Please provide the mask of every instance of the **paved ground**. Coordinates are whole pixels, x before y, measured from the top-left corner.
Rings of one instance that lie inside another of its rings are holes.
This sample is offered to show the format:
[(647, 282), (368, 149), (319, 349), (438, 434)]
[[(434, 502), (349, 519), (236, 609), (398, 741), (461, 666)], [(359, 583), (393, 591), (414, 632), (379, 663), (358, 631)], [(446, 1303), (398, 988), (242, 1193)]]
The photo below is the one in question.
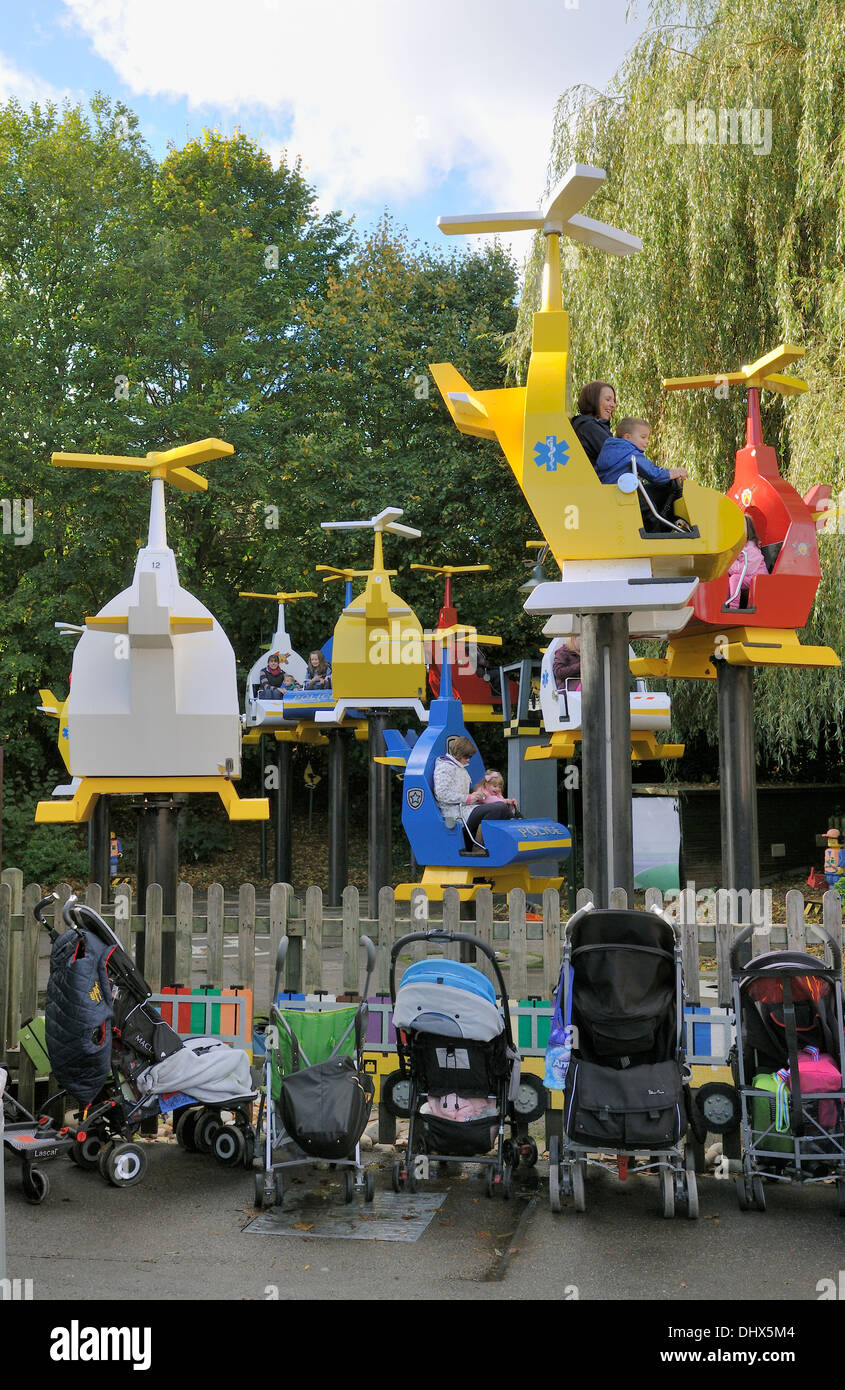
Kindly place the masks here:
[[(437, 1178), (428, 1190), (447, 1195), (416, 1242), (312, 1237), (308, 1228), (315, 1210), (300, 1211), (302, 1230), (286, 1235), (257, 1235), (244, 1229), (254, 1220), (252, 1173), (222, 1169), (209, 1158), (185, 1154), (172, 1143), (150, 1141), (148, 1174), (136, 1188), (117, 1190), (62, 1158), (49, 1165), (51, 1192), (43, 1206), (31, 1207), (23, 1199), (17, 1162), (6, 1164), (7, 1275), (33, 1281), (34, 1300), (265, 1300), (406, 1300), (412, 1290), (414, 1300), (632, 1300), (660, 1302), (715, 1300), (817, 1301), (819, 1281), (836, 1278), (843, 1264), (845, 1222), (837, 1216), (833, 1187), (769, 1190), (769, 1212), (740, 1214), (732, 1181), (700, 1178), (701, 1219), (665, 1221), (658, 1214), (657, 1181), (642, 1174), (623, 1185), (601, 1173), (588, 1179), (588, 1212), (551, 1215), (544, 1162), (518, 1182), (511, 1203), (487, 1199), (477, 1176)], [(317, 1209), (329, 1206), (348, 1224), (332, 1174), (317, 1173), (307, 1186), (317, 1194)], [(390, 1155), (375, 1153), (377, 1193), (390, 1192)], [(420, 1204), (404, 1196), (409, 1220)], [(355, 1210), (366, 1219), (368, 1212), (357, 1197)], [(307, 1187), (294, 1187), (293, 1200)]]

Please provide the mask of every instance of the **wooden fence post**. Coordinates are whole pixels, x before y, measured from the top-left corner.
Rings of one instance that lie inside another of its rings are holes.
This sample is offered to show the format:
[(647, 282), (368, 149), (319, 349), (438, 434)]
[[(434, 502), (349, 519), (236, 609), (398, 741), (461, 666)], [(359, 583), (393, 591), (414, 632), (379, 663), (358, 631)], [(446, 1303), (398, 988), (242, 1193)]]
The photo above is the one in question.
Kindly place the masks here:
[(516, 887), (508, 893), (509, 916), (509, 958), (508, 991), (509, 997), (515, 999), (526, 996), (528, 992), (527, 953), (526, 900), (525, 891)]
[[(343, 890), (342, 899), (342, 992), (356, 998), (360, 997), (360, 950), (359, 939), (361, 934), (359, 893), (356, 887), (349, 885)], [(382, 905), (379, 901), (379, 913)], [(379, 927), (379, 939), (382, 932)]]
[(179, 881), (176, 892), (175, 938), (175, 980), (178, 985), (192, 989), (193, 962), (192, 953), (193, 911), (193, 888), (188, 882)]
[(554, 889), (546, 889), (543, 894), (543, 998), (552, 1001), (557, 985), (561, 966), (561, 949), (560, 892)]
[(322, 934), (323, 920), (322, 891), (319, 887), (312, 885), (306, 890), (305, 915), (305, 941), (304, 945), (305, 967), (304, 989), (306, 994), (318, 991), (323, 988), (322, 973)]
[[(385, 995), (389, 994), (390, 959), (393, 945), (399, 934), (395, 917), (395, 897), (392, 889), (386, 886), (379, 891), (378, 910), (379, 914), (376, 977), (376, 992)], [(427, 909), (427, 894), (421, 893)]]
[(249, 883), (240, 885), (238, 901), (238, 973), (236, 983), (244, 989), (254, 991), (255, 975), (255, 939), (256, 893), (254, 884)]
[(11, 1003), (11, 981), (10, 976), (11, 954), (11, 915), (12, 889), (10, 884), (4, 880), (0, 884), (0, 1065), (4, 1061), (7, 1042), (8, 1017)]
[[(493, 897), (492, 890), (486, 886), (479, 889), (475, 901), (476, 920), (475, 927), (475, 935), (491, 949), (494, 949), (493, 932)], [(476, 962), (477, 967), (495, 984), (495, 973), (489, 958), (481, 951)]]

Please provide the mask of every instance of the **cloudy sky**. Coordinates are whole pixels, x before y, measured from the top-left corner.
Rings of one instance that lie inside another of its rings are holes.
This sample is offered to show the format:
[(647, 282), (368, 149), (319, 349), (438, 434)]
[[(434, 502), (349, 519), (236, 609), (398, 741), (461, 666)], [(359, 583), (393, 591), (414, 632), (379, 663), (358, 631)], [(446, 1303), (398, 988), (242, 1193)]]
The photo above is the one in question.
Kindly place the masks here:
[(122, 100), (136, 112), (151, 150), (157, 157), (208, 125), (230, 134), (235, 125), (257, 138), (274, 155), (301, 156), (323, 209), (339, 208), (365, 229), (385, 207), (419, 239), (438, 241), (437, 214), (536, 206), (544, 185), (555, 101), (565, 88), (580, 81), (602, 88), (645, 27), (646, 0), (626, 19), (631, 0), (374, 0), (34, 0), (23, 7), (15, 0), (0, 0), (0, 101), (84, 100), (97, 90)]

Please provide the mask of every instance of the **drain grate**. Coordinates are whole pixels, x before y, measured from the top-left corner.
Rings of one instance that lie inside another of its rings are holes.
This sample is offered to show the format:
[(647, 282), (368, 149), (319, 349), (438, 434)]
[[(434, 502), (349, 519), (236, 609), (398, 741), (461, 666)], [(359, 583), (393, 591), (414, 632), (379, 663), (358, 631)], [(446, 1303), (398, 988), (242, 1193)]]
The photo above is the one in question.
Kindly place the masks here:
[(392, 1192), (376, 1192), (373, 1203), (365, 1204), (358, 1198), (348, 1205), (339, 1203), (336, 1198), (330, 1203), (311, 1193), (286, 1193), (283, 1207), (262, 1214), (244, 1228), (246, 1233), (274, 1236), (294, 1236), (307, 1239), (344, 1239), (412, 1242), (419, 1239), (449, 1194), (441, 1192), (396, 1193)]

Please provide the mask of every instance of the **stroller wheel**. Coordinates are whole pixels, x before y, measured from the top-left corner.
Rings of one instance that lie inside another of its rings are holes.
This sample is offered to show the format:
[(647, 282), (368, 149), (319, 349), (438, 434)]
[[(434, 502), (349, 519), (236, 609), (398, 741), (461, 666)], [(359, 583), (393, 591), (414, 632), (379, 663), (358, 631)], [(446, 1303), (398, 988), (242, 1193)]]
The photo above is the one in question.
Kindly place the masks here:
[(147, 1154), (137, 1145), (130, 1143), (120, 1143), (113, 1146), (105, 1162), (105, 1176), (114, 1187), (125, 1187), (137, 1184), (144, 1176), (147, 1165)]
[(751, 1179), (751, 1193), (754, 1204), (759, 1212), (766, 1212), (766, 1200), (764, 1186), (761, 1177), (755, 1173)]
[(401, 1161), (397, 1159), (394, 1162), (392, 1167), (391, 1182), (393, 1191), (397, 1193), (401, 1192), (403, 1184)]
[(355, 1169), (346, 1167), (343, 1171), (343, 1200), (345, 1204), (351, 1203), (355, 1194)]
[(252, 1168), (255, 1156), (255, 1132), (250, 1128), (244, 1134), (244, 1144), (243, 1163), (245, 1168)]
[(512, 1169), (510, 1165), (505, 1165), (502, 1176), (502, 1182), (501, 1186), (502, 1198), (506, 1201), (510, 1200), (512, 1188)]
[(259, 1171), (255, 1173), (254, 1186), (255, 1199), (253, 1204), (260, 1212), (273, 1206), (276, 1199), (276, 1188), (278, 1184), (274, 1182), (274, 1177), (281, 1177), (270, 1172)]
[(738, 1203), (741, 1211), (746, 1212), (750, 1209), (750, 1198), (745, 1176), (739, 1176), (736, 1180), (736, 1188)]
[(364, 1199), (366, 1203), (373, 1203), (375, 1192), (375, 1181), (372, 1169), (366, 1169), (364, 1176)]
[(662, 1216), (666, 1219), (673, 1219), (675, 1212), (674, 1176), (672, 1168), (665, 1166), (660, 1168), (661, 1190), (661, 1204)]
[(579, 1212), (586, 1212), (585, 1177), (585, 1160), (578, 1160), (572, 1166), (572, 1191), (575, 1210)]
[(99, 1151), (97, 1158), (97, 1167), (101, 1177), (105, 1180), (107, 1180), (106, 1162), (111, 1152), (115, 1146), (116, 1140), (108, 1140)]
[(838, 1214), (841, 1217), (845, 1217), (845, 1180), (839, 1178), (836, 1183)]
[(519, 1157), (523, 1165), (527, 1167), (535, 1167), (538, 1161), (538, 1148), (536, 1143), (531, 1137), (521, 1143), (519, 1147)]
[(94, 1133), (87, 1133), (85, 1139), (81, 1141), (75, 1141), (70, 1153), (72, 1160), (82, 1169), (89, 1171), (97, 1169), (99, 1156), (104, 1146), (105, 1141), (102, 1135)]
[(529, 1123), (542, 1117), (547, 1107), (547, 1092), (540, 1078), (526, 1072), (521, 1075), (520, 1083), (514, 1105), (514, 1111), (521, 1120)]
[(242, 1131), (233, 1125), (224, 1125), (215, 1132), (212, 1142), (211, 1150), (214, 1157), (221, 1165), (226, 1167), (239, 1166), (243, 1163), (246, 1144)]
[(40, 1168), (24, 1165), (22, 1178), (23, 1190), (26, 1201), (31, 1204), (36, 1205), (44, 1201), (49, 1194), (50, 1186), (48, 1177)]
[(695, 1168), (695, 1155), (692, 1147), (688, 1145), (685, 1154), (685, 1167), (687, 1211), (687, 1218), (691, 1220), (697, 1219), (699, 1215), (699, 1204), (696, 1173)]
[(201, 1107), (194, 1106), (184, 1110), (178, 1119), (175, 1134), (177, 1144), (187, 1152), (192, 1153), (197, 1151), (196, 1138), (196, 1130), (198, 1122), (203, 1112)]
[(494, 1177), (493, 1164), (485, 1165), (485, 1197), (492, 1198), (494, 1194)]
[(560, 1142), (556, 1134), (550, 1139), (549, 1148), (549, 1177), (550, 1205), (553, 1213), (559, 1213), (561, 1209), (560, 1174)]
[(211, 1153), (215, 1135), (222, 1126), (222, 1122), (217, 1112), (210, 1110), (204, 1110), (195, 1123), (193, 1140), (196, 1151), (200, 1153)]

